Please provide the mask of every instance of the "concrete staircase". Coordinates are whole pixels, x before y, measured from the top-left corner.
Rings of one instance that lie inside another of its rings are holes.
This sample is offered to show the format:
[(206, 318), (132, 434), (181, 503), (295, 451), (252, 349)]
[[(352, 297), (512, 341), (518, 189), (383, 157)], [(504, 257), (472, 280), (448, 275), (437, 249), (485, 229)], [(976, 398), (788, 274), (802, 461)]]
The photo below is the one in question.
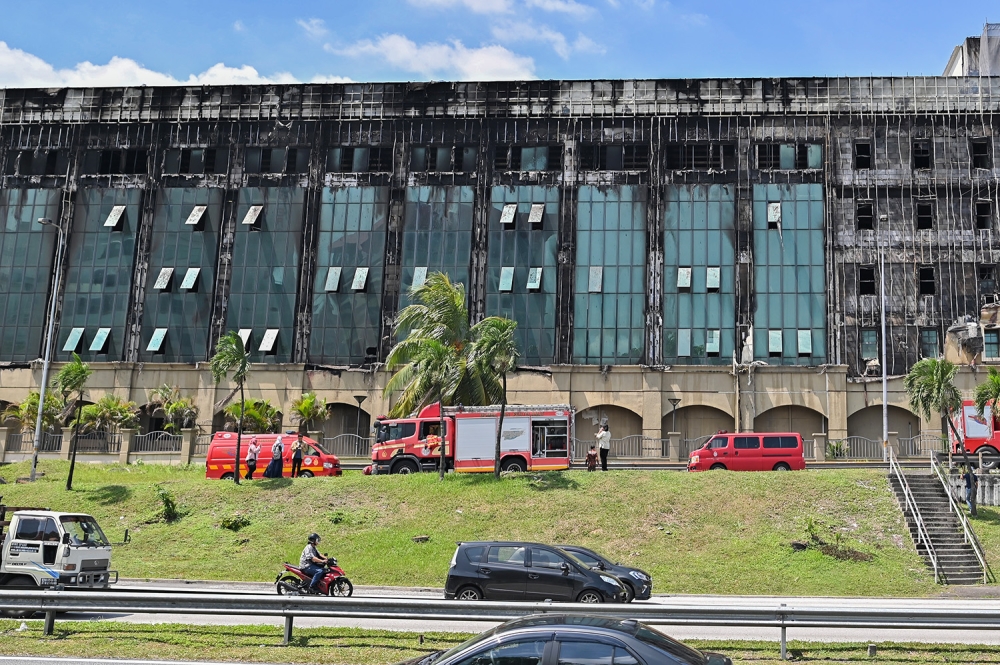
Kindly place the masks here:
[[(983, 569), (971, 545), (965, 542), (962, 526), (950, 507), (948, 497), (938, 477), (931, 473), (911, 472), (905, 474), (906, 480), (922, 518), (938, 561), (938, 567), (942, 582), (951, 585), (970, 585), (983, 583)], [(889, 481), (906, 519), (914, 543), (919, 542), (915, 518), (907, 508), (902, 488), (894, 474), (890, 474)], [(924, 546), (918, 543), (917, 549), (930, 569), (932, 564)]]

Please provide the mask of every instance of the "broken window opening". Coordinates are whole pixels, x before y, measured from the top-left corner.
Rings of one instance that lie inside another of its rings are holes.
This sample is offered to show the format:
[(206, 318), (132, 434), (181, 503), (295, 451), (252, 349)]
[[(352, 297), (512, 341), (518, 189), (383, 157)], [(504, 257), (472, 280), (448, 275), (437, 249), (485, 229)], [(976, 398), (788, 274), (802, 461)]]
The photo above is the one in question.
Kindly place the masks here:
[(872, 144), (868, 141), (859, 141), (854, 144), (854, 168), (859, 170), (872, 168)]
[(997, 291), (996, 274), (996, 266), (993, 264), (980, 264), (978, 270), (979, 291), (981, 296), (995, 296)]
[[(330, 148), (327, 154), (326, 171), (333, 173), (388, 172), (393, 171), (393, 151), (391, 147), (376, 146), (368, 147), (362, 147), (340, 146), (341, 147)], [(296, 156), (297, 161), (302, 159), (301, 155)]]
[(858, 295), (876, 295), (875, 268), (870, 266), (862, 266), (858, 268)]
[(776, 169), (780, 168), (780, 144), (757, 144), (757, 165), (758, 169)]
[(735, 149), (735, 144), (727, 143), (700, 144), (692, 143), (678, 144), (668, 144), (665, 151), (666, 168), (677, 170), (705, 170), (709, 169), (724, 170), (736, 168)]
[(919, 288), (919, 295), (934, 295), (936, 292), (936, 286), (933, 266), (922, 266), (918, 268)]
[(767, 226), (768, 230), (781, 230), (781, 202), (767, 202)]
[(867, 202), (858, 202), (856, 205), (856, 228), (859, 230), (874, 230), (874, 210), (873, 203), (869, 201)]
[(795, 168), (800, 170), (809, 169), (818, 169), (822, 168), (822, 146), (818, 144), (799, 144), (796, 149), (795, 164)]
[(974, 169), (992, 169), (992, 161), (990, 151), (990, 139), (982, 138), (984, 139), (972, 139), (970, 148), (972, 160), (972, 165)]
[(929, 202), (918, 202), (916, 205), (916, 230), (928, 230), (933, 228), (933, 204)]
[(987, 230), (992, 228), (993, 213), (991, 201), (977, 201), (975, 204), (975, 214), (976, 228), (982, 230)]
[(919, 342), (920, 358), (937, 358), (940, 352), (938, 338), (938, 331), (935, 329), (920, 329), (919, 334), (920, 338)]
[(649, 161), (649, 146), (645, 144), (612, 145), (594, 144), (583, 144), (580, 150), (580, 170), (609, 170), (613, 171), (632, 170), (647, 170)]
[(914, 169), (928, 169), (932, 168), (932, 148), (931, 141), (927, 140), (914, 140), (912, 144), (912, 161)]

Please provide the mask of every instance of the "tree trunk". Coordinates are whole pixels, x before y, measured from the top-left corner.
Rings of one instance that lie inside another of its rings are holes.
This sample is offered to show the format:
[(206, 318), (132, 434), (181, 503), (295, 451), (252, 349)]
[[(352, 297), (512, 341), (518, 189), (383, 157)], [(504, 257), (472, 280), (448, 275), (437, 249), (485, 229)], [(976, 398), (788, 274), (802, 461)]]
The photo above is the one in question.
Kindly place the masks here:
[(503, 389), (502, 391), (501, 406), (495, 444), (495, 464), (494, 473), (495, 479), (499, 479), (501, 470), (501, 454), (502, 428), (504, 419), (507, 396), (507, 392), (506, 371), (502, 375), (502, 383)]
[(240, 465), (241, 457), (241, 440), (243, 428), (243, 424), (245, 413), (245, 404), (243, 383), (240, 383), (240, 394), (241, 404), (240, 419), (238, 424), (238, 428), (235, 455), (235, 471), (234, 478), (235, 484), (240, 485), (240, 475), (241, 469)]
[(82, 393), (78, 398), (76, 403), (77, 409), (77, 414), (74, 426), (73, 434), (71, 442), (70, 467), (67, 478), (66, 487), (67, 491), (71, 490), (75, 467), (77, 452), (77, 444), (78, 434), (82, 412)]
[(440, 448), (439, 479), (444, 481), (447, 463), (447, 459), (445, 451), (446, 447), (445, 426), (445, 420), (443, 410), (443, 386), (439, 386), (439, 426)]

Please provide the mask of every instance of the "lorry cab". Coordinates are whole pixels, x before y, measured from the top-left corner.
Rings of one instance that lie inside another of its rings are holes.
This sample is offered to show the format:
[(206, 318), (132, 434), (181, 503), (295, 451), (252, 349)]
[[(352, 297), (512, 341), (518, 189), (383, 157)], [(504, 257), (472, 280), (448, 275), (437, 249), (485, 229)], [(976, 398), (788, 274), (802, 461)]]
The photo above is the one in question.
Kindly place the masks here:
[(699, 449), (689, 454), (688, 471), (721, 470), (748, 471), (783, 471), (804, 469), (805, 465), (801, 435), (797, 433), (720, 433), (714, 436)]
[[(30, 509), (13, 512), (0, 551), (0, 587), (45, 587), (59, 585), (80, 588), (103, 588), (117, 581), (119, 573), (110, 569), (111, 545), (95, 519), (91, 515)], [(5, 522), (0, 522), (1, 531)]]

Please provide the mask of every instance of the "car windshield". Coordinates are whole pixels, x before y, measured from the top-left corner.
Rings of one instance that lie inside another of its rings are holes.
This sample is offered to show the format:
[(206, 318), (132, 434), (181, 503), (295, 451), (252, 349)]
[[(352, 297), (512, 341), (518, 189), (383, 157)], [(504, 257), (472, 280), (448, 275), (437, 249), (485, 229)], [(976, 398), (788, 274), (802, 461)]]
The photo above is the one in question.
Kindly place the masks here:
[(75, 546), (109, 546), (109, 542), (95, 520), (88, 516), (60, 516), (60, 522), (70, 539), (69, 544)]
[(493, 637), (500, 627), (499, 626), (488, 630), (485, 632), (475, 636), (464, 642), (446, 651), (435, 654), (431, 654), (428, 658), (433, 657), (433, 659), (425, 659), (420, 661), (420, 665), (429, 665), (442, 659), (458, 653), (471, 646), (485, 640)]
[(687, 665), (703, 665), (707, 662), (703, 653), (685, 645), (643, 624), (639, 624), (635, 634), (636, 638), (665, 652)]

